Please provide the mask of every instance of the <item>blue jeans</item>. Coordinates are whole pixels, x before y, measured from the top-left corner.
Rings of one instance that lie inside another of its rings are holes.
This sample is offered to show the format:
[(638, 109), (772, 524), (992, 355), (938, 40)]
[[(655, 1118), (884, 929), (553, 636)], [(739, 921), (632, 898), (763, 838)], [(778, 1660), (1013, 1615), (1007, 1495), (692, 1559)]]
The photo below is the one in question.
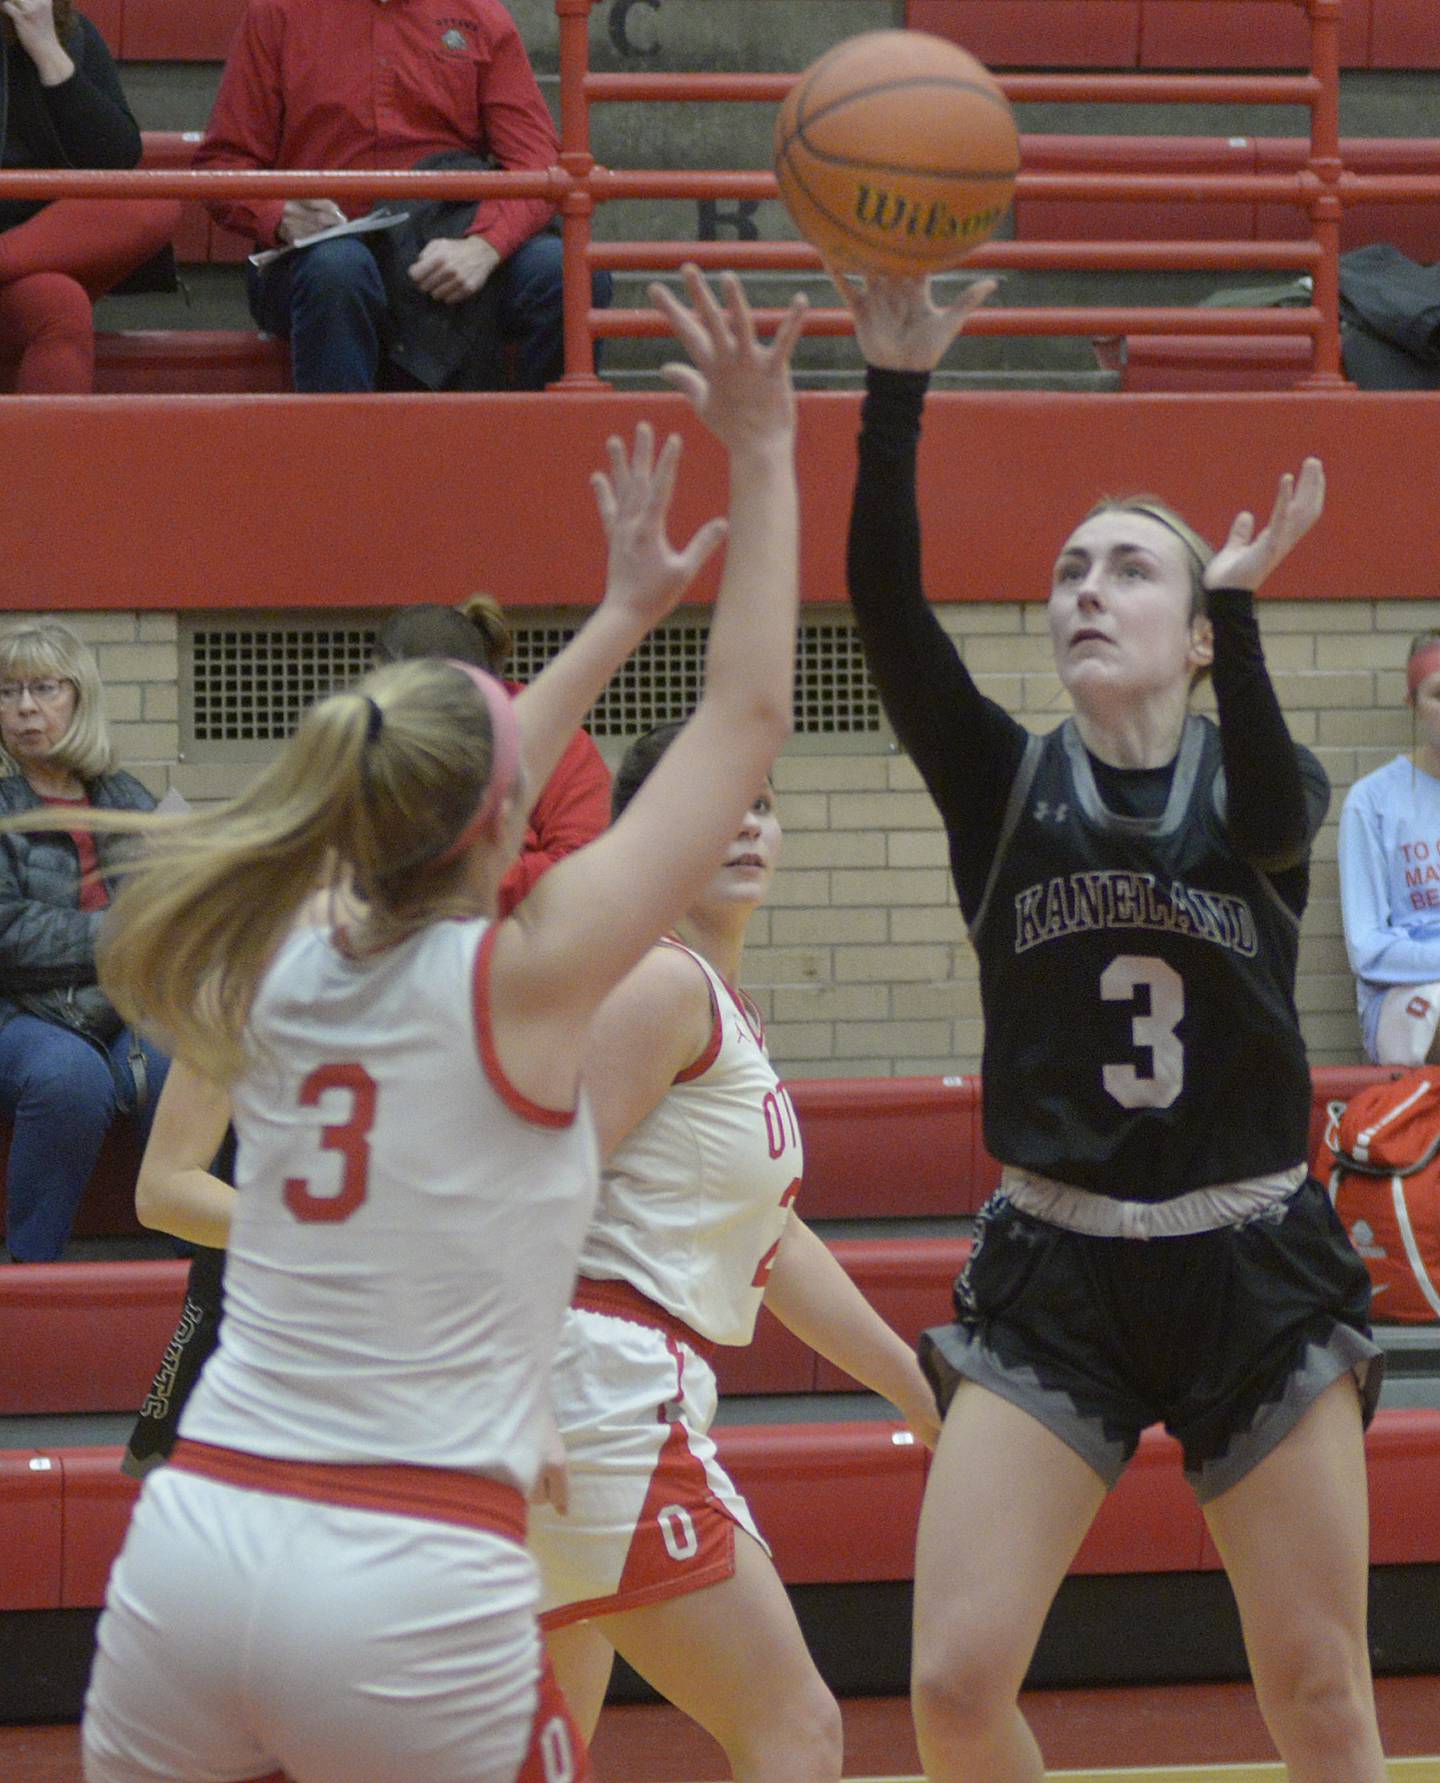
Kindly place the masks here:
[[(294, 388), (301, 393), (374, 391), (379, 381), (386, 310), (384, 287), (377, 262), (363, 238), (343, 238), (286, 256), (262, 269), (246, 268), (251, 311), (260, 329), (290, 340)], [(491, 276), (497, 285), (500, 332), (516, 346), (515, 388), (542, 389), (563, 372), (562, 245), (558, 236), (544, 232), (525, 241)], [(608, 270), (592, 275), (592, 304), (607, 308), (614, 288)]]
[(6, 1246), (16, 1262), (52, 1261), (59, 1257), (69, 1236), (75, 1213), (108, 1129), (117, 1114), (132, 1115), (142, 1143), (148, 1136), (153, 1113), (168, 1067), (168, 1059), (146, 1041), (140, 1041), (149, 1082), (144, 1110), (134, 1116), (135, 1084), (130, 1062), (131, 1032), (124, 1029), (105, 1051), (64, 1027), (21, 1013), (0, 1028), (0, 1112), (13, 1118), (7, 1178)]

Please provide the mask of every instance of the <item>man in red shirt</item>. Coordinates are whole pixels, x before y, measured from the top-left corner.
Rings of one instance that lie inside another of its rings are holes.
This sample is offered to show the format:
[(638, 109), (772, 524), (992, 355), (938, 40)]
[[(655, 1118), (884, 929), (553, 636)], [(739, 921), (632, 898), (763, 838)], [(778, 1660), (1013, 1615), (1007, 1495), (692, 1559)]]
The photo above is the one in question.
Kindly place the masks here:
[[(500, 0), (248, 0), (195, 166), (211, 169), (408, 169), (436, 155), (486, 157), (504, 170), (543, 170), (558, 158), (558, 137), (514, 21)], [(387, 293), (378, 258), (385, 235), (339, 238), (248, 270), (251, 310), (261, 328), (290, 339), (296, 390), (373, 390), (389, 362), (405, 366), (395, 311), (471, 305), (475, 328), (491, 327), (516, 346), (515, 384), (540, 389), (562, 370), (561, 241), (547, 229), (554, 208), (547, 200), (482, 200), (460, 233), (429, 239), (399, 271), (413, 289)], [(209, 206), (217, 221), (269, 248), (290, 245), (345, 219), (332, 200), (259, 200), (249, 203), (221, 199)], [(594, 278), (594, 304), (610, 301), (608, 273)]]

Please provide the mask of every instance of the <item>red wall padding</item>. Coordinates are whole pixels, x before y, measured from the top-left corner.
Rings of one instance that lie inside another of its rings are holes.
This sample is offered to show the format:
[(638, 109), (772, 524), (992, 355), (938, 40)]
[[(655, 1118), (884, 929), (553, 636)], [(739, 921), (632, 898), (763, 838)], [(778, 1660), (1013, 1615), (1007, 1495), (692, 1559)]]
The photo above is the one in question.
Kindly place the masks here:
[[(388, 606), (407, 599), (457, 602), (483, 587), (509, 606), (585, 604), (599, 594), (605, 553), (587, 482), (612, 431), (628, 435), (642, 417), (687, 439), (671, 534), (679, 539), (726, 506), (724, 459), (679, 398), (666, 394), (537, 395), (322, 397), (31, 397), (0, 402), (0, 449), (9, 497), (0, 507), (0, 604), (16, 609)], [(1435, 598), (1440, 592), (1440, 533), (1393, 468), (1397, 439), (1413, 462), (1440, 462), (1440, 406), (1424, 393), (1143, 396), (939, 392), (930, 401), (920, 467), (928, 589), (935, 600), (1044, 600), (1058, 544), (1099, 495), (1118, 487), (1150, 487), (1179, 505), (1202, 531), (1222, 537), (1238, 508), (1270, 502), (1279, 473), (1318, 451), (1330, 472), (1326, 517), (1267, 584), (1266, 595), (1336, 599)], [(808, 601), (842, 601), (847, 493), (854, 480), (859, 396), (819, 391), (801, 396), (802, 587)], [(34, 528), (58, 487), (67, 491), (65, 528)], [(691, 591), (697, 603), (713, 598), (714, 568)], [(336, 524), (314, 528), (317, 511)]]

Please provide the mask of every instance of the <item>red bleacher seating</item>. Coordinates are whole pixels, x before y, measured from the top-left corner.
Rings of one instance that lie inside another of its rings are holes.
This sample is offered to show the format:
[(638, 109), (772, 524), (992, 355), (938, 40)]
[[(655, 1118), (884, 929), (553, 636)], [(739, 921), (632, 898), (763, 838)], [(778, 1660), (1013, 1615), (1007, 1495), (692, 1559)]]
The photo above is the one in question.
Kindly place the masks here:
[[(973, 1076), (876, 1079), (800, 1079), (789, 1085), (805, 1134), (806, 1172), (799, 1207), (808, 1220), (896, 1217), (953, 1217), (977, 1211), (998, 1180), (999, 1166), (983, 1147), (979, 1079)], [(75, 1228), (77, 1236), (134, 1234), (140, 1230), (134, 1214), (133, 1189), (138, 1157), (129, 1129), (119, 1124), (108, 1135), (97, 1172), (81, 1205)], [(1386, 1068), (1348, 1065), (1312, 1069), (1311, 1156), (1319, 1140), (1325, 1103), (1388, 1075)], [(0, 1167), (8, 1147), (8, 1127), (0, 1122)]]
[[(243, 331), (182, 330), (101, 333), (97, 338), (96, 389), (103, 393), (271, 393), (290, 388), (285, 344)], [(1299, 239), (1308, 232), (1308, 219), (1294, 206), (1236, 199), (1177, 204), (1047, 200), (1022, 195), (1015, 206), (1015, 233), (1019, 240)], [(1165, 335), (1096, 342), (1101, 363), (1122, 370), (1122, 388), (1129, 392), (1286, 390), (1294, 387), (1310, 370), (1309, 341), (1295, 336), (1222, 337)], [(1022, 145), (1025, 168), (1038, 173), (1147, 171), (1186, 175), (1296, 171), (1306, 162), (1307, 144), (1300, 138), (1073, 135), (1026, 135)], [(1440, 260), (1440, 206), (1417, 203), (1355, 205), (1344, 213), (1343, 247), (1388, 239), (1422, 264)], [(1440, 139), (1353, 139), (1343, 144), (1348, 166), (1365, 173), (1440, 172)], [(214, 224), (199, 202), (185, 205), (176, 247), (182, 264), (234, 262), (244, 257), (251, 244)], [(197, 132), (146, 132), (144, 167), (187, 168), (200, 139)], [(1058, 0), (973, 0), (987, 15), (1022, 11), (1032, 3), (1053, 8)], [(1121, 14), (1126, 8), (1096, 0), (1096, 13)], [(1286, 8), (1259, 4), (1253, 10), (1286, 16)], [(945, 6), (969, 8), (972, 0), (942, 0)], [(1186, 14), (1210, 11), (1185, 0)], [(1246, 282), (1242, 268), (1232, 282)]]
[[(798, 1206), (807, 1219), (949, 1216), (979, 1207), (999, 1173), (980, 1141), (977, 1078), (805, 1080), (790, 1086), (806, 1136), (808, 1171)], [(0, 1270), (0, 1354), (22, 1360), (0, 1378), (0, 1414), (124, 1411), (138, 1407), (175, 1324), (183, 1294), (185, 1265), (176, 1261), (32, 1265)], [(830, 1248), (884, 1318), (910, 1343), (926, 1326), (951, 1317), (951, 1287), (969, 1252), (967, 1237), (835, 1238)], [(716, 1367), (722, 1391), (731, 1394), (848, 1391), (855, 1383), (813, 1353), (763, 1309), (752, 1346), (722, 1352)], [(1312, 1156), (1321, 1136), (1327, 1103), (1392, 1073), (1381, 1067), (1316, 1067), (1310, 1131)], [(111, 1174), (91, 1187), (90, 1224), (100, 1217), (95, 1196), (106, 1197), (115, 1217), (133, 1229), (132, 1175)]]
[[(1298, 207), (1280, 203), (1221, 200), (1151, 203), (1042, 200), (1021, 195), (1015, 206), (1015, 234), (1020, 240), (1301, 239), (1309, 234), (1309, 220)], [(1300, 137), (1187, 137), (1052, 134), (1023, 137), (1022, 158), (1026, 171), (1068, 174), (1143, 172), (1200, 175), (1251, 173), (1296, 173), (1307, 163), (1308, 143)], [(1342, 225), (1342, 249), (1381, 239), (1393, 241), (1419, 262), (1440, 261), (1440, 208), (1430, 201), (1347, 206)], [(1341, 149), (1348, 169), (1357, 173), (1378, 175), (1440, 172), (1440, 141), (1428, 138), (1344, 138)], [(1231, 282), (1248, 282), (1242, 268)]]
[[(909, 1580), (913, 1571), (914, 1536), (928, 1457), (902, 1426), (885, 1421), (719, 1426), (715, 1432), (720, 1455), (754, 1510), (787, 1585)], [(0, 1453), (0, 1526), (8, 1562), (0, 1577), (0, 1609), (97, 1607), (134, 1500), (136, 1485), (120, 1473), (118, 1447)], [(1216, 1570), (1220, 1562), (1181, 1470), (1178, 1445), (1156, 1428), (1144, 1433), (1136, 1459), (1107, 1500), (1070, 1569), (1074, 1575)], [(1366, 1438), (1374, 1565), (1440, 1564), (1440, 1522), (1426, 1514), (1440, 1460), (1440, 1411), (1388, 1410), (1379, 1413)]]
[[(842, 1239), (830, 1241), (830, 1249), (885, 1321), (913, 1346), (925, 1327), (943, 1322), (952, 1317), (952, 1284), (970, 1254), (969, 1238), (918, 1237), (911, 1239)], [(714, 1365), (722, 1395), (856, 1390), (858, 1383), (803, 1344), (762, 1307), (753, 1342), (745, 1348), (721, 1348)]]
[(101, 32), (117, 61), (142, 61), (216, 62), (224, 59), (247, 0), (146, 0), (88, 0), (82, 9)]
[(927, 1077), (800, 1081), (789, 1085), (802, 1126), (806, 1156), (801, 1205), (807, 1219), (963, 1214), (979, 1207), (999, 1174), (979, 1143), (979, 1081), (976, 1077)]
[(907, 24), (952, 39), (989, 66), (1004, 68), (1131, 68), (1138, 64), (1141, 22), (1141, 0), (998, 0), (908, 0)]
[(1249, 392), (1293, 389), (1309, 374), (1313, 362), (1308, 336), (1270, 336), (1227, 337), (1184, 335), (1135, 335), (1115, 343), (1096, 343), (1102, 365), (1113, 361), (1122, 374), (1122, 388), (1129, 393), (1202, 391), (1211, 392)]
[(1440, 67), (1440, 33), (1436, 32), (1435, 10), (1430, 0), (1372, 0), (1372, 17), (1369, 65), (1376, 68), (1415, 69)]
[(0, 1611), (58, 1608), (63, 1564), (63, 1475), (56, 1459), (33, 1450), (0, 1451), (0, 1535), (5, 1547), (5, 1565), (0, 1570)]
[[(1157, 70), (1215, 69), (1234, 70), (1293, 69), (1309, 67), (1311, 38), (1309, 19), (1298, 6), (1275, 4), (1273, 0), (1255, 0), (1251, 3), (1196, 4), (1196, 0), (1143, 0), (1139, 66)], [(1340, 27), (1341, 61), (1345, 67), (1367, 67), (1370, 58), (1372, 0), (1346, 0)], [(1383, 8), (1387, 0), (1372, 1)]]
[(179, 1260), (33, 1264), (0, 1271), (0, 1353), (8, 1361), (0, 1376), (0, 1415), (34, 1413), (55, 1414), (135, 1411), (147, 1395), (157, 1364), (176, 1326), (184, 1294), (187, 1265)]
[[(1299, 208), (1281, 203), (1216, 200), (1183, 204), (1038, 200), (1021, 196), (1015, 205), (1015, 234), (1021, 240), (1177, 239), (1294, 240), (1309, 235), (1309, 219)], [(1311, 371), (1309, 338), (1285, 336), (1134, 335), (1095, 343), (1101, 364), (1120, 370), (1125, 392), (1289, 390)], [(1228, 172), (1295, 173), (1305, 165), (1309, 146), (1302, 138), (1221, 138), (1056, 135), (1025, 138), (1024, 164), (1033, 173), (1114, 173), (1132, 170), (1200, 175)], [(1341, 250), (1380, 240), (1392, 242), (1420, 264), (1440, 260), (1440, 206), (1419, 201), (1405, 204), (1373, 203), (1347, 207), (1342, 220)], [(1347, 167), (1360, 174), (1440, 173), (1440, 141), (1421, 138), (1349, 138), (1342, 145)], [(1254, 280), (1239, 268), (1225, 281), (1240, 286)]]
[[(1198, 202), (1158, 201), (1048, 200), (1020, 194), (1014, 207), (1014, 232), (1017, 240), (1053, 240), (1252, 239), (1255, 234), (1255, 205), (1251, 199)], [(1060, 135), (1032, 135), (1022, 139), (1022, 166), (1027, 173), (1074, 174), (1123, 174), (1140, 172), (1188, 177), (1249, 174), (1255, 171), (1254, 139), (1188, 136)]]
[(281, 339), (251, 331), (166, 329), (98, 332), (96, 338), (95, 387), (97, 393), (151, 395), (184, 394), (226, 395), (283, 393), (291, 389), (288, 344)]
[[(134, 1214), (134, 1188), (141, 1155), (132, 1127), (119, 1121), (108, 1131), (94, 1172), (78, 1210), (72, 1231), (78, 1238), (136, 1233), (140, 1228)], [(8, 1162), (11, 1129), (8, 1120), (0, 1120), (0, 1216), (5, 1208), (4, 1172)]]
[[(1225, 70), (1292, 69), (1309, 67), (1309, 24), (1298, 6), (1228, 0), (1128, 0), (907, 0), (907, 24), (952, 38), (992, 67), (1003, 69), (1116, 69)], [(1343, 66), (1404, 69), (1440, 67), (1440, 49), (1431, 0), (1347, 0), (1341, 16), (1341, 55)]]

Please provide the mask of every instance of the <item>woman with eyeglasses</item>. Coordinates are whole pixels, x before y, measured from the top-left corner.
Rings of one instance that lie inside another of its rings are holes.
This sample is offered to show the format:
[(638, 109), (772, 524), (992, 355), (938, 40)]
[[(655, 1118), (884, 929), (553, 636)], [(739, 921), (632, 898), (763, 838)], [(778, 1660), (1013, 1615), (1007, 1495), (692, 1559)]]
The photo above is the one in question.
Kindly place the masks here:
[[(0, 837), (0, 1112), (14, 1123), (6, 1179), (6, 1247), (13, 1262), (49, 1261), (60, 1257), (107, 1130), (118, 1115), (131, 1118), (144, 1139), (167, 1067), (165, 1055), (126, 1026), (97, 983), (96, 936), (114, 889), (113, 868), (126, 851), (125, 836), (78, 829), (12, 833)], [(0, 816), (64, 806), (151, 810), (156, 802), (138, 779), (118, 769), (96, 659), (80, 638), (62, 623), (42, 621), (15, 626), (0, 636)]]

